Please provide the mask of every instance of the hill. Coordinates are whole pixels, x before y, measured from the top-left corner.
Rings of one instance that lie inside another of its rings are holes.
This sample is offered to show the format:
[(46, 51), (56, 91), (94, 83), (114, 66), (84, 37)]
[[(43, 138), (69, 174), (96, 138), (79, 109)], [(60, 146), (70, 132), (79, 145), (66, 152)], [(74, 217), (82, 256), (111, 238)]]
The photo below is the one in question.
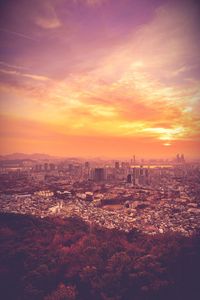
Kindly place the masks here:
[(42, 219), (31, 216), (8, 214), (0, 214), (0, 298), (6, 300), (23, 300), (27, 299), (38, 300), (95, 300), (198, 300), (200, 295), (200, 287), (199, 283), (200, 273), (200, 240), (199, 235), (191, 237), (185, 237), (175, 234), (166, 234), (152, 236), (141, 234), (136, 231), (125, 233), (114, 230), (108, 230), (95, 227), (89, 227), (84, 222), (77, 218), (62, 219), (58, 218), (46, 218)]
[(0, 160), (38, 160), (53, 159), (56, 157), (52, 156), (51, 156), (47, 154), (36, 153), (32, 154), (18, 153), (14, 153), (6, 155), (1, 155), (0, 158)]

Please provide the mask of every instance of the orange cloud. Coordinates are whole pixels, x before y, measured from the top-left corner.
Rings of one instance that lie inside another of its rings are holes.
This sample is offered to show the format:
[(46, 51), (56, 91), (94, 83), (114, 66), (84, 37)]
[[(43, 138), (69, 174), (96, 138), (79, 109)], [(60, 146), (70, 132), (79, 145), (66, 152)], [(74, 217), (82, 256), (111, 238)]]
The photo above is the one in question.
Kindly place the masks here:
[[(84, 140), (88, 141), (88, 149), (85, 145), (85, 153), (91, 154), (90, 148), (94, 153), (98, 153), (97, 144), (103, 152), (103, 142), (108, 143), (107, 154), (115, 151), (108, 139), (118, 146), (118, 155), (127, 154), (133, 150), (125, 150), (124, 145), (138, 148), (140, 152), (143, 144), (149, 143), (151, 149), (156, 153), (163, 149), (163, 145), (167, 146), (163, 153), (171, 153), (176, 150), (182, 145), (197, 143), (200, 128), (199, 115), (200, 111), (199, 102), (200, 93), (198, 76), (194, 73), (199, 44), (195, 42), (194, 26), (192, 15), (183, 7), (164, 5), (157, 8), (151, 18), (129, 30), (127, 34), (120, 34), (120, 28), (114, 29), (105, 24), (105, 39), (98, 27), (98, 22), (93, 22), (98, 29), (88, 26), (84, 20), (77, 22), (80, 17), (78, 8), (72, 13), (68, 6), (62, 14), (58, 8), (62, 1), (57, 5), (47, 1), (40, 13), (34, 13), (31, 19), (37, 29), (35, 33), (40, 42), (29, 47), (26, 43), (20, 57), (11, 63), (0, 61), (2, 80), (0, 90), (2, 97), (2, 112), (4, 116), (1, 132), (2, 140), (13, 145), (12, 139), (21, 141), (16, 147), (30, 143), (31, 147), (51, 145), (54, 152), (58, 151), (53, 144), (54, 140), (60, 145), (70, 146), (61, 139), (73, 141), (74, 149)], [(95, 0), (87, 1), (76, 0), (76, 9), (81, 2), (91, 6), (98, 5), (106, 1)], [(84, 7), (90, 17), (88, 23), (92, 18), (91, 9)], [(86, 35), (82, 35), (82, 27), (87, 28)], [(106, 5), (101, 7), (107, 17), (107, 13)], [(55, 48), (51, 40), (60, 46)], [(64, 21), (67, 13), (69, 21)], [(96, 141), (94, 146), (91, 141)]]

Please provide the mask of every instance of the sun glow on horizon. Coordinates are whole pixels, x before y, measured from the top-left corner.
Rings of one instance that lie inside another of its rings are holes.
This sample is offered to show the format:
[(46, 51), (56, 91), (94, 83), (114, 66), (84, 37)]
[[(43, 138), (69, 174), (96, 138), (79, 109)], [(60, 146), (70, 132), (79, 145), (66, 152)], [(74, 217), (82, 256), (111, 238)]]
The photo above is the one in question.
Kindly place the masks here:
[[(9, 0), (3, 7), (4, 15), (0, 31), (2, 44), (0, 62), (1, 124), (0, 135), (3, 153), (23, 150), (35, 152), (48, 150), (52, 153), (64, 153), (69, 154), (76, 153), (92, 155), (106, 154), (112, 155), (132, 153), (132, 146), (146, 155), (150, 152), (155, 156), (162, 151), (164, 156), (169, 155), (179, 150), (196, 157), (198, 152), (200, 125), (199, 118), (200, 108), (199, 104), (200, 84), (198, 55), (200, 46), (199, 40), (197, 7), (195, 1), (186, 1), (184, 5), (178, 0), (174, 2), (159, 1), (148, 5), (145, 0), (132, 2), (131, 0), (117, 2), (112, 0), (84, 1), (63, 0), (38, 2), (31, 1), (28, 7), (25, 0), (14, 3)], [(16, 13), (10, 13), (10, 9)]]

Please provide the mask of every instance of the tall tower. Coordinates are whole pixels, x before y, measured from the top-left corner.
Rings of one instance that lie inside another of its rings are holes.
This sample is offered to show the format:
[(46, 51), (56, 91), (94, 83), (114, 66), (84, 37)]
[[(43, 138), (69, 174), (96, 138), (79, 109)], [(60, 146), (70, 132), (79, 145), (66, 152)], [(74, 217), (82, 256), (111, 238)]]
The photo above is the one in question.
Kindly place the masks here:
[(181, 154), (180, 160), (182, 164), (183, 163), (185, 162), (184, 154)]
[(95, 168), (94, 171), (94, 179), (93, 177), (94, 180), (99, 182), (100, 181), (106, 180), (105, 179), (105, 169), (103, 168)]
[(127, 183), (131, 183), (132, 181), (132, 176), (133, 175), (129, 174), (127, 176)]
[(136, 171), (135, 166), (132, 170), (132, 179), (134, 186), (136, 183)]
[(119, 169), (120, 167), (119, 161), (116, 161), (115, 164), (115, 169)]
[(135, 156), (134, 154), (131, 160), (131, 165), (135, 165), (136, 161)]

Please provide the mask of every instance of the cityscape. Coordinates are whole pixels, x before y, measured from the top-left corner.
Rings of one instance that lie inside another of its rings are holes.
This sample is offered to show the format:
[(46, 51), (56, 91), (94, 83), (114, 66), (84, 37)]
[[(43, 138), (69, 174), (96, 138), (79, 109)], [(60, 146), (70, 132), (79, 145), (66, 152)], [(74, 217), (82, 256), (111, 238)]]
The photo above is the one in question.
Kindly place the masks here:
[(0, 4), (0, 300), (200, 300), (200, 68), (200, 2), (195, 0), (1, 0)]
[(35, 160), (31, 159), (17, 160), (0, 160), (0, 176), (1, 180), (0, 209), (3, 212), (35, 215), (42, 218), (53, 215), (62, 217), (77, 216), (81, 218), (91, 226), (96, 224), (110, 229), (114, 228), (127, 231), (134, 229), (149, 234), (164, 233), (168, 231), (179, 232), (186, 236), (194, 233), (200, 227), (200, 201), (199, 197), (200, 187), (199, 179), (200, 171), (200, 163), (196, 161), (187, 162), (183, 154), (177, 154), (176, 158), (169, 160), (137, 160), (134, 154), (130, 161), (98, 160), (85, 161), (73, 158), (64, 160), (56, 159)]

